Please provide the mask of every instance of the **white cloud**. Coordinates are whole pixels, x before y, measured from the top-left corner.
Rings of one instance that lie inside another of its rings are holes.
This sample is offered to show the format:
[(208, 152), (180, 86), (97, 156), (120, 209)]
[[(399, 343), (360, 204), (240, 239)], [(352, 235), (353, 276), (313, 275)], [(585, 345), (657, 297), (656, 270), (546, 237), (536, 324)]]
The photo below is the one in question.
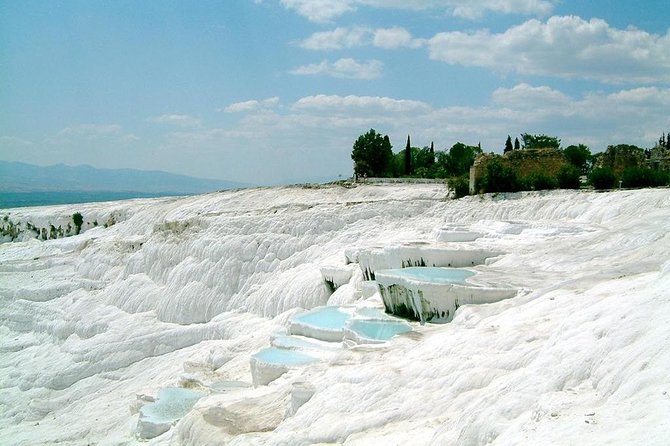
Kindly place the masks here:
[(255, 100), (251, 100), (247, 101), (239, 102), (231, 104), (223, 109), (223, 111), (229, 113), (233, 113), (249, 111), (257, 109), (260, 106), (259, 101)]
[(403, 47), (418, 47), (422, 45), (423, 41), (419, 39), (414, 39), (411, 34), (405, 29), (401, 27), (392, 27), (394, 28), (380, 29), (375, 30), (373, 41), (374, 46), (387, 49), (393, 49)]
[(380, 77), (383, 67), (383, 62), (376, 60), (372, 60), (365, 62), (359, 62), (350, 58), (343, 58), (331, 63), (330, 61), (325, 60), (318, 64), (312, 64), (299, 67), (291, 71), (291, 74), (300, 75), (328, 75), (333, 77), (350, 79), (371, 80)]
[(272, 97), (262, 100), (250, 100), (231, 104), (224, 108), (216, 111), (222, 111), (228, 113), (250, 112), (262, 108), (271, 108), (277, 106), (279, 103), (279, 97)]
[(446, 14), (471, 19), (477, 18), (488, 12), (507, 14), (540, 15), (544, 16), (550, 14), (557, 0), (420, 0), (280, 0), (283, 6), (314, 22), (329, 22), (346, 13), (354, 11), (360, 6), (379, 8), (405, 10), (442, 10)]
[(518, 135), (523, 132), (552, 134), (561, 138), (564, 144), (581, 143), (589, 144), (593, 150), (602, 150), (609, 144), (628, 143), (643, 146), (651, 144), (667, 125), (667, 105), (670, 101), (670, 90), (655, 87), (631, 89), (609, 94), (594, 93), (579, 97), (572, 97), (551, 87), (521, 84), (508, 88), (500, 88), (493, 92), (489, 104), (476, 107), (453, 106), (436, 108), (424, 102), (386, 97), (321, 95), (303, 97), (294, 103), (285, 114), (264, 114), (252, 115), (242, 125), (244, 130), (261, 129), (269, 135), (283, 134), (288, 138), (323, 138), (324, 150), (328, 150), (329, 138), (349, 146), (360, 133), (370, 128), (389, 134), (397, 146), (410, 133), (418, 145), (427, 144), (434, 140), (440, 148), (449, 147), (457, 141), (475, 144), (481, 141), (485, 150), (501, 151), (507, 134)]
[(334, 50), (362, 46), (368, 44), (371, 40), (372, 32), (369, 28), (357, 27), (349, 28), (339, 27), (331, 31), (316, 32), (299, 44), (303, 48), (313, 50)]
[(305, 17), (311, 21), (318, 22), (327, 22), (346, 13), (354, 10), (355, 0), (281, 0), (281, 4), (288, 9), (294, 10), (300, 15)]
[(184, 126), (197, 126), (201, 124), (200, 120), (191, 116), (182, 114), (165, 114), (160, 116), (149, 118), (150, 121), (156, 123), (173, 125)]
[(522, 82), (510, 89), (502, 88), (496, 89), (492, 95), (492, 100), (493, 104), (503, 107), (508, 107), (521, 109), (527, 104), (543, 104), (543, 109), (550, 107), (563, 107), (570, 102), (570, 98), (561, 92), (546, 86), (534, 87)]
[(364, 27), (355, 27), (349, 28), (343, 27), (339, 27), (331, 31), (317, 32), (301, 42), (300, 47), (311, 50), (337, 50), (349, 48), (373, 45), (380, 48), (391, 49), (402, 47), (408, 47), (417, 48), (426, 42), (421, 39), (415, 39), (405, 28), (399, 27), (373, 29)]
[(312, 111), (336, 113), (354, 113), (362, 111), (367, 112), (373, 111), (377, 112), (404, 113), (409, 113), (424, 112), (430, 110), (430, 106), (424, 102), (411, 100), (397, 99), (386, 97), (356, 96), (352, 95), (347, 96), (329, 95), (317, 95), (300, 98), (293, 106), (293, 110), (300, 111)]
[(562, 17), (551, 17), (546, 23), (535, 20), (529, 20), (502, 33), (494, 34), (488, 31), (439, 33), (428, 41), (430, 58), (454, 64), (482, 67), (505, 73), (510, 72), (533, 75), (547, 75), (568, 78), (594, 79), (611, 83), (641, 82), (645, 83), (670, 81), (670, 31), (663, 37), (635, 29), (620, 30), (610, 27), (604, 20), (594, 19), (587, 21), (575, 16)]
[(441, 2), (437, 1), (434, 3), (440, 3), (447, 4), (451, 9), (454, 16), (472, 19), (478, 18), (488, 11), (492, 12), (506, 14), (539, 15), (543, 16), (550, 14), (556, 1), (532, 0), (485, 0), (481, 1), (465, 0), (450, 0)]

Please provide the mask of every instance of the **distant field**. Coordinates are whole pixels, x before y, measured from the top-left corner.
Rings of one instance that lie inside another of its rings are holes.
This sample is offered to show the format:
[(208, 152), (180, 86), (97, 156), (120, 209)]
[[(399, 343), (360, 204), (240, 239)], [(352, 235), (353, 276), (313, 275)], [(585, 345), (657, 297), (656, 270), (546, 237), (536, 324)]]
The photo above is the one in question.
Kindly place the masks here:
[(66, 204), (113, 201), (136, 198), (150, 198), (166, 196), (186, 195), (175, 193), (150, 193), (134, 192), (76, 191), (60, 191), (56, 192), (0, 192), (0, 208), (9, 208)]

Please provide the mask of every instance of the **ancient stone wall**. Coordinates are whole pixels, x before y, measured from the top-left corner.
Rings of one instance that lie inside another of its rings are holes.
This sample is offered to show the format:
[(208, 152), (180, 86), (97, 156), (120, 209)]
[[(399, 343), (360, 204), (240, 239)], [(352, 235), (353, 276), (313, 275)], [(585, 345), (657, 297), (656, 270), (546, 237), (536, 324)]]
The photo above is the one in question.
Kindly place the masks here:
[(597, 158), (594, 164), (594, 168), (602, 168), (606, 167), (611, 169), (618, 178), (627, 167), (633, 167), (645, 165), (645, 160), (644, 151), (634, 146), (622, 145), (618, 145), (616, 146), (609, 146), (605, 152), (598, 154)]
[(667, 171), (670, 171), (670, 150), (666, 149), (667, 148), (657, 146), (651, 149), (649, 154), (649, 158), (646, 160), (646, 164), (649, 168)]
[(493, 159), (498, 158), (507, 166), (514, 168), (521, 179), (525, 179), (529, 175), (534, 172), (540, 172), (552, 176), (556, 176), (561, 168), (567, 163), (561, 151), (555, 149), (547, 148), (545, 149), (527, 149), (513, 150), (501, 155), (496, 155), (492, 153), (479, 155), (475, 160), (473, 165), (470, 170), (470, 183), (469, 185), (471, 194), (477, 193), (476, 186), (478, 179), (482, 178), (486, 173), (486, 168), (489, 162)]

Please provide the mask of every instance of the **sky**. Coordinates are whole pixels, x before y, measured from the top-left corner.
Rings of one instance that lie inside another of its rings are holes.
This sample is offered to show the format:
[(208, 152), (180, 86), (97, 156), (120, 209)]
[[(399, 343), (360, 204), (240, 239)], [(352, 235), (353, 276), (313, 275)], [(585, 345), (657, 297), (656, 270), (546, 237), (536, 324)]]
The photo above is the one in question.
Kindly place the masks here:
[(414, 146), (434, 145), (444, 151), (457, 142), (480, 144), (485, 151), (501, 153), (508, 134), (539, 133), (560, 137), (563, 146), (584, 143), (595, 153), (620, 142), (650, 148), (670, 126), (670, 32), (666, 0), (635, 2), (620, 0), (208, 0), (196, 1), (154, 0), (0, 1), (0, 159), (42, 165), (62, 164), (166, 171), (193, 176), (258, 184), (274, 184), (342, 178), (352, 175), (351, 148), (357, 137), (371, 128), (389, 136), (396, 152), (404, 148), (408, 133)]

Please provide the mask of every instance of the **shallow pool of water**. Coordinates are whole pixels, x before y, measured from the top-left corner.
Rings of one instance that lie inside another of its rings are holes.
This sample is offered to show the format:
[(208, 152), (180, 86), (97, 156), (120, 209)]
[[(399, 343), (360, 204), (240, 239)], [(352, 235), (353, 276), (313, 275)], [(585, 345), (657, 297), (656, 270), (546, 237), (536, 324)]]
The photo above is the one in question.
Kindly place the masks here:
[(407, 323), (388, 320), (354, 320), (349, 324), (349, 328), (364, 338), (378, 340), (388, 340), (398, 334), (411, 331), (411, 326)]
[(261, 350), (252, 356), (259, 361), (265, 363), (283, 365), (295, 365), (306, 364), (317, 360), (315, 357), (293, 350), (289, 350), (273, 347), (272, 347)]
[(475, 275), (476, 273), (467, 269), (438, 267), (409, 267), (409, 268), (386, 270), (379, 272), (381, 273), (425, 282), (436, 283), (464, 283), (466, 279)]
[(351, 316), (347, 313), (340, 310), (336, 307), (323, 307), (308, 312), (295, 317), (294, 320), (299, 323), (329, 330), (342, 330)]
[(367, 318), (376, 319), (388, 319), (391, 317), (385, 313), (383, 309), (380, 309), (368, 307), (364, 307), (356, 310), (356, 314), (363, 317)]
[(272, 346), (284, 349), (316, 349), (318, 350), (323, 348), (322, 344), (318, 344), (317, 342), (311, 342), (303, 338), (287, 335), (283, 335), (275, 337), (272, 342)]
[(167, 423), (178, 420), (188, 413), (199, 399), (205, 394), (182, 388), (164, 388), (159, 391), (155, 402), (146, 404), (140, 409), (141, 416), (155, 423)]

